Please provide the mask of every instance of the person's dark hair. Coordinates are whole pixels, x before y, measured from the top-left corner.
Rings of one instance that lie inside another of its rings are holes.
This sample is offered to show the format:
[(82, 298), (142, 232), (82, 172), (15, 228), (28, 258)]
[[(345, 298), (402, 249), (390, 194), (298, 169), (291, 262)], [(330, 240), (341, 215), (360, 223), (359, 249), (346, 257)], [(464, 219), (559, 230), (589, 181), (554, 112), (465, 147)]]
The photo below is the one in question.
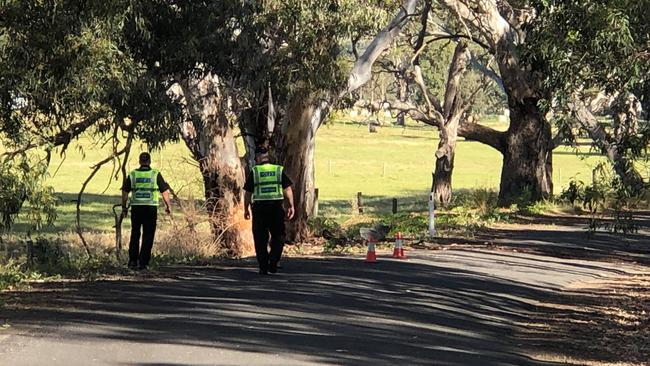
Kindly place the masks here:
[(257, 148), (256, 146), (255, 154), (257, 155), (261, 155), (268, 154), (268, 152), (269, 152), (267, 148), (263, 146), (258, 146)]
[(139, 161), (140, 165), (142, 165), (147, 166), (151, 164), (151, 155), (147, 152), (142, 152), (139, 156)]

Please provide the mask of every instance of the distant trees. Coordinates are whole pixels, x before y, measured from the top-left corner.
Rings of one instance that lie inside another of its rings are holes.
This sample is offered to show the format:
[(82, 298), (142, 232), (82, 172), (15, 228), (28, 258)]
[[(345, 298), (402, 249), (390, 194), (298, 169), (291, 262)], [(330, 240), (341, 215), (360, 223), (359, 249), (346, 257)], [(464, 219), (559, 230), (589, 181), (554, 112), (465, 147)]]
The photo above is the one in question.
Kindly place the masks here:
[[(539, 1), (394, 0), (381, 2), (354, 0), (224, 1), (140, 1), (108, 0), (100, 3), (72, 1), (49, 2), (12, 0), (0, 5), (0, 128), (5, 160), (34, 151), (65, 150), (79, 134), (92, 134), (98, 143), (112, 145), (112, 153), (97, 166), (116, 163), (115, 176), (124, 176), (132, 142), (137, 139), (154, 148), (170, 141), (184, 140), (201, 170), (207, 206), (213, 217), (213, 231), (234, 257), (252, 242), (246, 225), (241, 221), (243, 178), (256, 144), (265, 142), (295, 180), (297, 215), (288, 232), (291, 240), (301, 240), (308, 234), (307, 225), (314, 199), (313, 154), (316, 134), (331, 109), (367, 83), (378, 68), (395, 76), (394, 97), (384, 98), (396, 112), (436, 126), (441, 134), (432, 188), (441, 202), (449, 202), (456, 136), (485, 143), (503, 154), (499, 200), (505, 205), (522, 199), (539, 200), (552, 195), (552, 151), (559, 141), (573, 141), (577, 130), (587, 131), (599, 149), (606, 153), (624, 184), (637, 188), (644, 184), (633, 163), (648, 147), (648, 131), (636, 111), (649, 104), (649, 25), (643, 16), (650, 7), (649, 1), (616, 0), (576, 2), (565, 0)], [(502, 90), (511, 113), (509, 128), (503, 132), (465, 120), (474, 100), (490, 100)], [(588, 100), (600, 91), (611, 100), (612, 125), (595, 124)], [(244, 139), (246, 154), (237, 150), (236, 136)]]
[(297, 218), (288, 231), (292, 239), (304, 238), (313, 200), (313, 151), (316, 131), (325, 118), (344, 80), (345, 54), (340, 46), (344, 38), (361, 36), (382, 16), (359, 7), (356, 1), (335, 2), (322, 0), (300, 1), (239, 2), (223, 1), (132, 2), (116, 0), (103, 3), (81, 3), (72, 1), (54, 4), (31, 1), (11, 1), (3, 4), (0, 43), (2, 47), (1, 104), (3, 145), (13, 154), (39, 149), (67, 148), (78, 135), (91, 133), (99, 142), (113, 145), (113, 153), (97, 165), (88, 179), (104, 164), (118, 161), (123, 176), (132, 141), (137, 138), (154, 148), (169, 141), (184, 140), (198, 164), (203, 177), (207, 206), (212, 216), (214, 234), (234, 257), (251, 246), (250, 233), (243, 220), (242, 199), (243, 178), (251, 159), (241, 161), (234, 137), (241, 133), (246, 143), (247, 157), (251, 156), (256, 143), (269, 143), (275, 155), (295, 180)]
[[(476, 123), (459, 123), (458, 132), (460, 136), (487, 144), (502, 153), (503, 159), (499, 200), (504, 205), (522, 200), (534, 201), (550, 197), (552, 193), (552, 152), (559, 140), (571, 138), (568, 131), (579, 129), (590, 131), (595, 145), (607, 152), (617, 173), (626, 184), (638, 187), (642, 182), (631, 161), (647, 148), (647, 130), (622, 127), (635, 124), (627, 96), (630, 92), (643, 104), (647, 105), (648, 65), (648, 27), (640, 15), (650, 8), (648, 1), (635, 2), (631, 1), (582, 2), (566, 1), (496, 1), (432, 0), (412, 1), (403, 1), (399, 14), (405, 14), (399, 27), (392, 23), (389, 32), (377, 33), (376, 42), (390, 34), (393, 40), (401, 30), (411, 46), (419, 45), (403, 67), (410, 70), (418, 99), (426, 101), (424, 108), (405, 105), (412, 117), (438, 126), (443, 142), (450, 133), (435, 120), (441, 120), (440, 112), (428, 87), (422, 87), (420, 58), (423, 46), (441, 38), (440, 29), (446, 34), (442, 38), (458, 41), (464, 40), (491, 57), (483, 59), (495, 63), (496, 70), (474, 58), (471, 63), (504, 90), (510, 112), (510, 126), (504, 133)], [(575, 98), (593, 88), (615, 96), (623, 103), (615, 114), (611, 132), (594, 133), (583, 113), (577, 113)], [(433, 189), (442, 203), (448, 200), (447, 188), (435, 183), (436, 175), (443, 180), (448, 171), (436, 169)], [(447, 168), (451, 166), (445, 152), (451, 149), (441, 146), (436, 157), (445, 157)], [(558, 131), (554, 137), (553, 129)]]

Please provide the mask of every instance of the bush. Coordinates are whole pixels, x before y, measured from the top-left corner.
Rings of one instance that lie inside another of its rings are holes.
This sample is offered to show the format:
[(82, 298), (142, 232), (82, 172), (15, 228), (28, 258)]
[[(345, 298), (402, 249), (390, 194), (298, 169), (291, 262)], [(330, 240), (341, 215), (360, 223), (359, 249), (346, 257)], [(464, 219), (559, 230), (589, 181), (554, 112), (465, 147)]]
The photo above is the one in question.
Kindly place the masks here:
[(550, 211), (556, 210), (558, 207), (558, 203), (553, 200), (541, 200), (543, 201), (538, 201), (528, 205), (522, 211), (525, 213), (533, 215), (542, 215)]
[(76, 245), (65, 241), (60, 237), (53, 238), (40, 237), (33, 239), (20, 239), (16, 238), (6, 242), (4, 257), (11, 258), (4, 262), (0, 261), (0, 289), (12, 288), (30, 280), (41, 279), (58, 279), (64, 277), (69, 278), (94, 279), (101, 275), (119, 273), (124, 271), (123, 264), (118, 262), (113, 252), (105, 252), (103, 247), (97, 244), (93, 257), (89, 259), (84, 251)]
[(406, 213), (401, 213), (399, 214), (393, 215), (387, 220), (390, 222), (391, 232), (393, 235), (398, 232), (408, 236), (418, 236), (422, 235), (424, 236), (428, 235), (428, 217), (426, 214)]
[(0, 290), (9, 289), (13, 288), (24, 281), (29, 277), (25, 270), (20, 264), (13, 260), (11, 260), (4, 265), (0, 264)]
[(334, 220), (329, 218), (318, 217), (309, 219), (308, 223), (308, 227), (312, 235), (326, 238), (330, 236), (342, 234), (343, 231), (341, 225)]
[(51, 187), (43, 185), (48, 165), (34, 158), (35, 162), (31, 161), (29, 157), (20, 155), (8, 161), (2, 161), (0, 165), (0, 207), (0, 214), (2, 218), (0, 222), (0, 232), (8, 232), (14, 221), (24, 207), (25, 202), (28, 206), (26, 217), (33, 231), (38, 231), (47, 225), (51, 225), (56, 218), (56, 208), (57, 200)]
[(476, 210), (480, 216), (487, 216), (491, 215), (498, 210), (498, 194), (495, 190), (484, 188), (459, 192), (455, 197), (451, 205), (452, 210), (461, 208), (463, 209)]
[[(641, 202), (645, 201), (648, 194), (647, 188), (640, 191), (626, 186), (612, 172), (601, 165), (594, 170), (596, 178), (592, 185), (587, 185), (580, 181), (572, 180), (559, 197), (572, 205), (580, 204), (584, 209), (588, 210), (590, 216), (587, 229), (591, 234), (601, 229), (616, 233), (627, 234), (637, 232), (639, 227), (631, 210), (638, 208)], [(609, 222), (604, 220), (610, 213), (613, 220)]]

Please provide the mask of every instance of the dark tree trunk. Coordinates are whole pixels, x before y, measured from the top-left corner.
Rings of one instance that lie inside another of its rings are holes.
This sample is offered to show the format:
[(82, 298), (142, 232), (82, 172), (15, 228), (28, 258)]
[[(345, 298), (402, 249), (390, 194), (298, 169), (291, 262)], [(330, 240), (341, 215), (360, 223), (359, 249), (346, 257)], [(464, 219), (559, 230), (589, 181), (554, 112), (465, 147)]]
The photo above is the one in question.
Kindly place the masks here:
[(441, 130), (439, 147), (436, 153), (436, 165), (433, 177), (432, 191), (434, 194), (434, 198), (438, 203), (444, 207), (448, 206), (452, 198), (452, 177), (454, 165), (457, 134), (457, 125), (452, 128)]
[(505, 144), (499, 199), (500, 205), (507, 205), (517, 202), (522, 199), (526, 201), (535, 201), (550, 198), (553, 192), (552, 171), (551, 129), (537, 105), (538, 100), (533, 98), (525, 99), (521, 102), (509, 99), (510, 113), (511, 119), (510, 126), (505, 136)]
[(434, 199), (442, 206), (448, 206), (452, 198), (452, 179), (455, 155), (456, 144), (458, 135), (459, 126), (462, 116), (466, 109), (464, 105), (460, 86), (463, 76), (466, 71), (469, 60), (468, 46), (463, 42), (460, 42), (457, 46), (451, 63), (449, 69), (445, 92), (444, 104), (442, 105), (441, 114), (444, 119), (443, 123), (439, 128), (440, 141), (436, 155), (436, 166), (433, 178), (432, 191), (434, 195)]

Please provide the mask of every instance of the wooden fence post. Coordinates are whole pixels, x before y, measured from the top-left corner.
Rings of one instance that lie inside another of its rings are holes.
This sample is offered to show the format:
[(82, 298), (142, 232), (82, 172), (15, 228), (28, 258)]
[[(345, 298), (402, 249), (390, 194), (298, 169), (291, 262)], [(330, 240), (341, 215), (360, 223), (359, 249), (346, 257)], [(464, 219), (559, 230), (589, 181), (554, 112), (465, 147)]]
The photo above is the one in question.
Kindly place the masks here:
[(393, 198), (392, 201), (392, 212), (393, 214), (397, 214), (398, 208), (398, 202), (397, 198)]
[(358, 213), (361, 214), (363, 213), (363, 207), (362, 196), (362, 192), (358, 192), (357, 195), (357, 201)]
[(318, 218), (319, 204), (319, 190), (320, 189), (316, 188), (314, 190), (314, 200), (312, 213), (312, 217), (316, 218), (317, 216)]

